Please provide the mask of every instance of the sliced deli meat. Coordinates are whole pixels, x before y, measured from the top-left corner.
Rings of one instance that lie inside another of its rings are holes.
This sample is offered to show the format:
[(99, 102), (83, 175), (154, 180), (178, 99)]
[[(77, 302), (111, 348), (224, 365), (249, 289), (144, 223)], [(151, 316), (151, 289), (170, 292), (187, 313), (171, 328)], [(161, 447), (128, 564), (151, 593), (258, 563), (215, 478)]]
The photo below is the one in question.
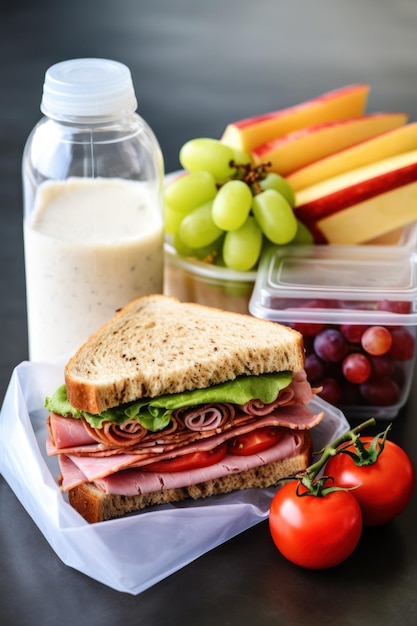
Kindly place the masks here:
[[(48, 419), (50, 438), (48, 445), (48, 455), (62, 452), (76, 454), (107, 454), (112, 450), (117, 454), (121, 448), (141, 451), (143, 447), (159, 445), (186, 443), (195, 439), (213, 435), (220, 429), (226, 429), (255, 417), (274, 413), (277, 419), (283, 420), (276, 424), (294, 428), (310, 428), (316, 424), (316, 418), (303, 407), (311, 400), (313, 394), (304, 370), (295, 374), (290, 385), (281, 390), (277, 398), (273, 403), (265, 404), (258, 400), (253, 400), (244, 405), (233, 405), (229, 403), (206, 404), (173, 410), (169, 426), (158, 432), (148, 432), (135, 420), (131, 419), (119, 424), (104, 422), (102, 428), (92, 428), (83, 417), (76, 419), (51, 413)], [(301, 410), (296, 412), (282, 409), (295, 404)], [(104, 445), (96, 446), (97, 442)]]
[(60, 467), (63, 479), (62, 488), (66, 491), (84, 482), (93, 482), (106, 493), (118, 494), (127, 496), (192, 485), (217, 478), (229, 474), (241, 472), (268, 463), (278, 461), (295, 455), (301, 447), (303, 441), (296, 431), (286, 431), (278, 444), (258, 454), (243, 456), (227, 454), (221, 462), (207, 467), (175, 472), (147, 472), (130, 465), (131, 460), (128, 455), (122, 455), (117, 461), (113, 458), (90, 459), (86, 457), (69, 457), (65, 455), (60, 455)]
[(64, 417), (55, 413), (50, 413), (47, 422), (50, 438), (57, 450), (64, 449), (76, 446), (88, 445), (95, 442), (94, 438), (89, 433), (85, 425), (85, 421), (80, 419), (76, 419)]
[[(94, 457), (105, 456), (118, 456), (123, 453), (137, 457), (137, 462), (141, 459), (148, 459), (152, 463), (156, 454), (162, 459), (161, 454), (167, 453), (174, 449), (180, 454), (187, 453), (188, 447), (196, 441), (211, 440), (210, 448), (214, 447), (213, 442), (218, 441), (217, 445), (223, 441), (233, 437), (253, 430), (255, 426), (259, 428), (269, 426), (280, 426), (296, 430), (310, 429), (321, 421), (323, 415), (312, 413), (306, 406), (290, 404), (285, 406), (278, 407), (271, 412), (264, 414), (252, 415), (240, 410), (236, 412), (232, 423), (220, 433), (216, 431), (202, 431), (176, 430), (170, 435), (152, 433), (148, 440), (144, 440), (128, 448), (100, 444), (91, 439), (86, 445), (80, 445), (58, 448), (49, 436), (47, 440), (47, 451), (48, 455), (64, 453), (69, 455)], [(61, 418), (66, 428), (66, 422), (72, 418)], [(169, 453), (165, 456), (169, 459)]]
[[(128, 418), (121, 423), (103, 422), (100, 428), (92, 426), (83, 415), (78, 418), (51, 413), (48, 418), (49, 436), (47, 440), (47, 455), (58, 455), (61, 473), (61, 488), (66, 492), (84, 483), (94, 483), (102, 492), (129, 496), (195, 485), (230, 474), (248, 471), (261, 465), (282, 460), (297, 455), (305, 439), (298, 432), (311, 429), (321, 421), (323, 415), (313, 413), (306, 405), (311, 399), (314, 392), (307, 381), (305, 371), (295, 373), (291, 383), (280, 391), (274, 402), (266, 403), (254, 398), (243, 405), (220, 402), (178, 408), (172, 411), (168, 425), (158, 432), (149, 431), (134, 418)], [(210, 466), (175, 472), (146, 471), (146, 467), (152, 463), (182, 457), (193, 453), (210, 451), (231, 439), (267, 427), (282, 428), (282, 436), (279, 441), (261, 453), (241, 456), (228, 452), (222, 461)]]
[[(161, 446), (156, 446), (140, 454), (134, 454), (121, 451), (117, 454), (107, 455), (88, 455), (60, 454), (60, 463), (63, 456), (67, 458), (83, 473), (76, 476), (76, 484), (81, 476), (81, 482), (86, 481), (93, 482), (110, 476), (128, 468), (139, 468), (148, 465), (156, 460), (161, 461), (172, 458), (174, 453), (176, 457), (192, 453), (201, 450), (211, 450), (231, 438), (249, 433), (254, 430), (253, 421), (231, 429), (225, 433), (220, 433), (211, 437), (190, 443), (179, 448), (175, 445), (165, 447)], [(292, 405), (284, 408), (279, 412), (285, 414), (278, 416), (272, 414), (256, 419), (256, 428), (262, 428), (270, 426), (281, 426), (283, 430), (283, 437), (274, 448), (276, 454), (285, 456), (288, 452), (289, 441), (297, 441), (297, 431), (312, 427), (320, 422), (323, 414), (313, 414), (305, 407)], [(65, 491), (74, 486), (72, 471), (70, 476), (66, 475), (67, 465), (62, 465), (61, 470), (63, 479), (62, 486)], [(304, 417), (304, 423), (300, 420), (300, 411)], [(262, 458), (266, 455), (267, 451), (262, 454)], [(297, 451), (292, 447), (291, 452)], [(233, 455), (234, 461), (237, 455)], [(259, 464), (259, 456), (256, 463)]]

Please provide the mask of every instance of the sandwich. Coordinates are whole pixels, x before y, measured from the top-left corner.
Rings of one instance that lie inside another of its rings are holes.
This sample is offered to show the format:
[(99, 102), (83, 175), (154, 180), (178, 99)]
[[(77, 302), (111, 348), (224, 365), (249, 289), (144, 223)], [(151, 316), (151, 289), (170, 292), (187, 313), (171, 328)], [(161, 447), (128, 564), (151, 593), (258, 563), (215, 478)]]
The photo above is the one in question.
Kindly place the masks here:
[(48, 412), (47, 455), (59, 455), (59, 483), (69, 502), (89, 523), (96, 523), (158, 505), (215, 496), (242, 489), (266, 488), (305, 469), (311, 460), (312, 448), (311, 429), (321, 421), (323, 413), (315, 414), (307, 406), (315, 392), (308, 383), (304, 369), (304, 349), (302, 336), (295, 330), (276, 323), (193, 303), (186, 303), (165, 295), (149, 295), (137, 299), (121, 309), (79, 348), (64, 367), (64, 382), (45, 402)]

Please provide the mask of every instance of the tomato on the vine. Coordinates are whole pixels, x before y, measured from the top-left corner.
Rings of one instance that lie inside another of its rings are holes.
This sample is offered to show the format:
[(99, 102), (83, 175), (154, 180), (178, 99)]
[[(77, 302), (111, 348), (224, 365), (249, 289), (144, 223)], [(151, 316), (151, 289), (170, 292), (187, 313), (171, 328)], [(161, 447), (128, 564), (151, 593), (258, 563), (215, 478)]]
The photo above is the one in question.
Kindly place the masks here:
[(324, 495), (304, 495), (307, 489), (295, 481), (291, 481), (278, 490), (272, 501), (269, 516), (269, 525), (272, 538), (279, 551), (290, 561), (302, 567), (313, 569), (322, 569), (332, 567), (340, 563), (350, 555), (358, 544), (362, 530), (362, 516), (360, 507), (352, 492), (342, 490), (330, 491)]
[[(356, 487), (351, 492), (359, 502), (362, 512), (364, 525), (375, 526), (387, 523), (395, 518), (406, 508), (412, 497), (415, 485), (415, 471), (412, 463), (406, 452), (391, 440), (385, 440), (382, 450), (374, 461), (368, 464), (356, 465), (354, 459), (346, 452), (338, 453), (327, 461), (324, 470), (325, 474), (334, 478), (334, 483), (339, 486), (349, 488)], [(374, 439), (371, 435), (359, 438), (367, 451)], [(343, 449), (354, 454), (358, 451), (353, 442)]]

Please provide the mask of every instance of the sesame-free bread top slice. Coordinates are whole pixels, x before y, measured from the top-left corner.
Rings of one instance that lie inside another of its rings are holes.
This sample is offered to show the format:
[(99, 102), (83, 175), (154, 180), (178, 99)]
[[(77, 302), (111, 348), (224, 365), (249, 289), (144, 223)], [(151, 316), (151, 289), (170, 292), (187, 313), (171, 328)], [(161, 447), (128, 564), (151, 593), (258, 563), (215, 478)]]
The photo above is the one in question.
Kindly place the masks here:
[(65, 368), (65, 377), (68, 399), (75, 408), (97, 414), (106, 409), (144, 397), (155, 397), (162, 394), (204, 388), (233, 379), (241, 375), (256, 375), (278, 371), (300, 371), (304, 366), (304, 349), (301, 333), (276, 323), (193, 303), (184, 303), (170, 296), (152, 295), (138, 298), (117, 312), (115, 316), (88, 339), (68, 362)]

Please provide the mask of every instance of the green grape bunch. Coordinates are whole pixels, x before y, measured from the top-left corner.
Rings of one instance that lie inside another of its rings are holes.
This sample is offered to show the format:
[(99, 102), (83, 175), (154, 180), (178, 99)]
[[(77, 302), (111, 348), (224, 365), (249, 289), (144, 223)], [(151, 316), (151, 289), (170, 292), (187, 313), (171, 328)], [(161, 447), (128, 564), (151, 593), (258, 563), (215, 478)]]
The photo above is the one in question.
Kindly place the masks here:
[(268, 171), (268, 163), (253, 167), (250, 154), (236, 150), (216, 139), (208, 138), (196, 138), (186, 142), (180, 150), (179, 159), (184, 171), (165, 186), (164, 202), (165, 232), (172, 237), (173, 245), (179, 255), (192, 257), (239, 271), (247, 271), (255, 269), (263, 249), (267, 244), (284, 245), (291, 243), (312, 243), (312, 238), (306, 228), (296, 219), (293, 209), (295, 202), (294, 191), (284, 178), (276, 173)]

